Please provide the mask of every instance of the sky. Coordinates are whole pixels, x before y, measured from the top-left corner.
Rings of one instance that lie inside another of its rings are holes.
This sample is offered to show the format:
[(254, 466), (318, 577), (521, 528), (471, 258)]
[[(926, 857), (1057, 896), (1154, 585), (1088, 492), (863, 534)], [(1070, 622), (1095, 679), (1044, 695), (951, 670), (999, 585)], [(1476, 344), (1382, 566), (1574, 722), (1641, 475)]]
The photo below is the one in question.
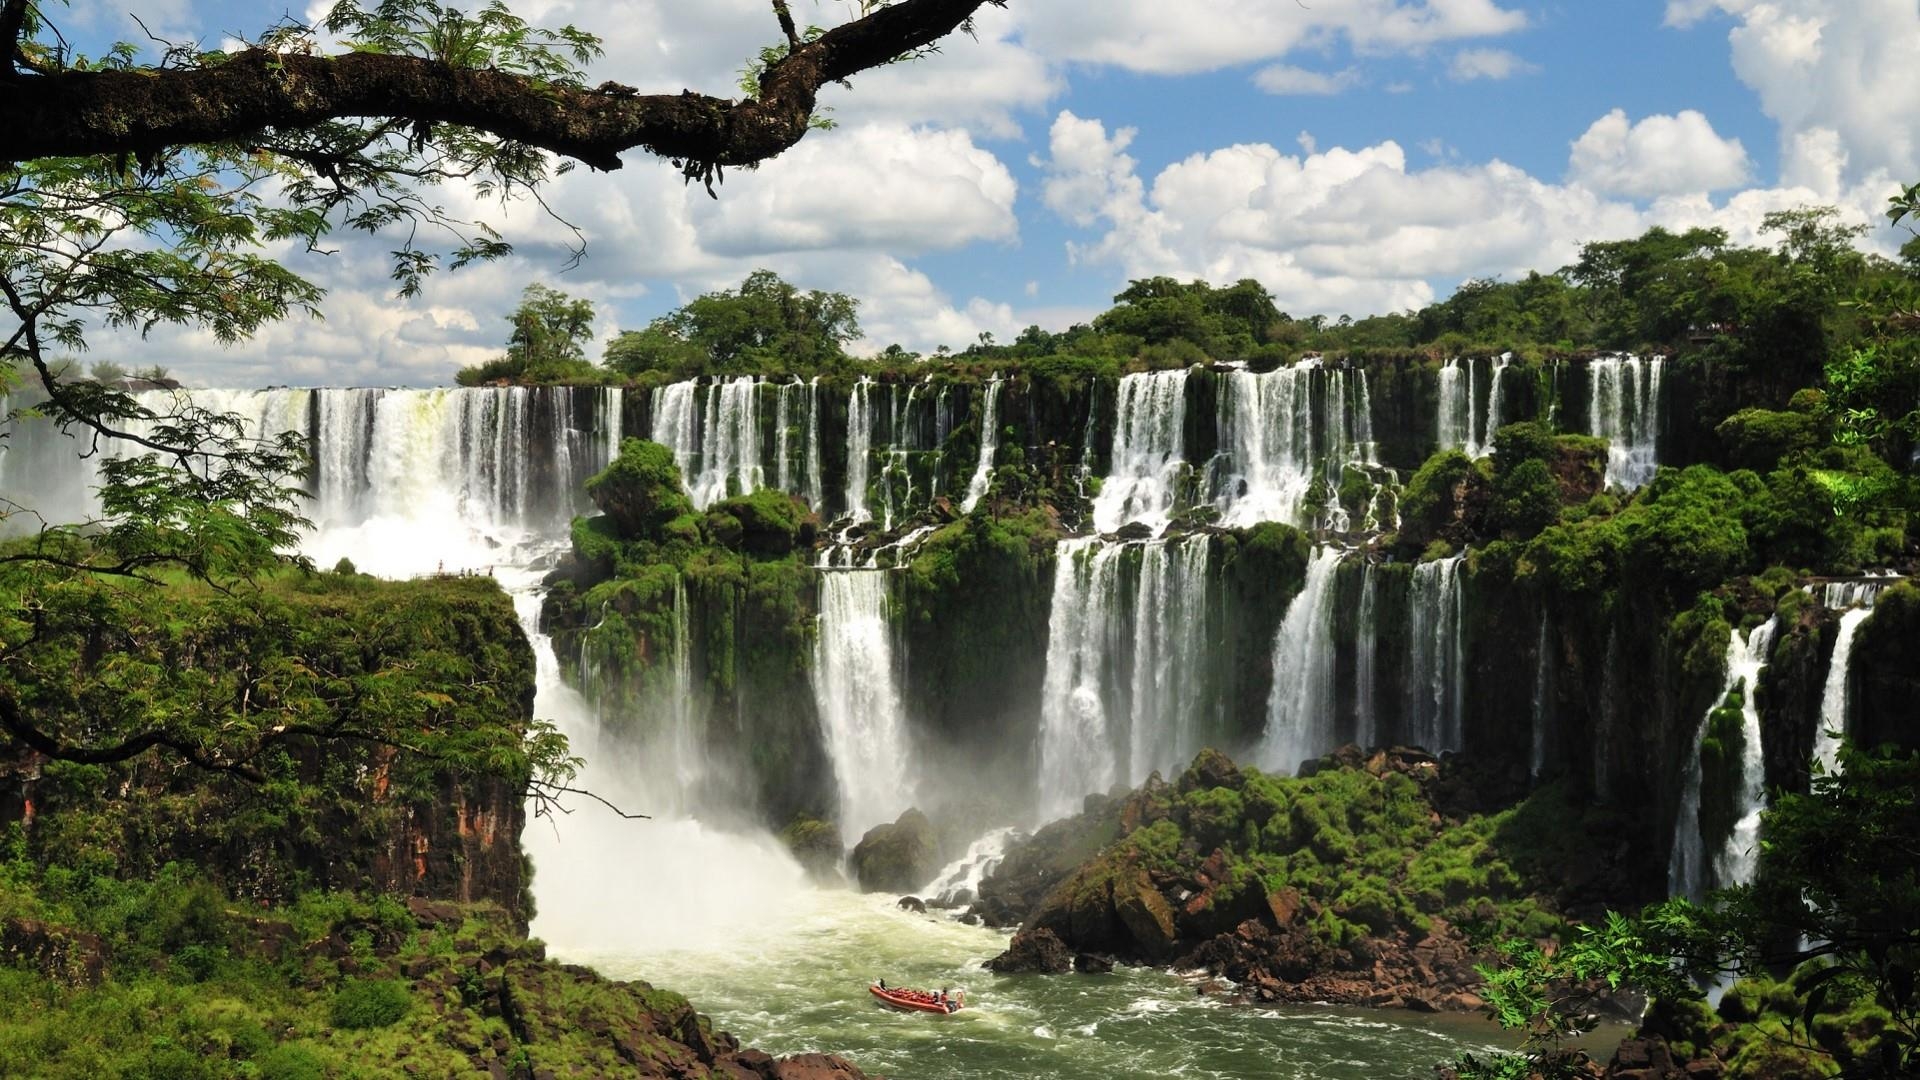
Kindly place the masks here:
[[(844, 291), (860, 300), (865, 352), (897, 343), (919, 351), (1090, 320), (1133, 278), (1162, 274), (1221, 283), (1258, 278), (1289, 314), (1364, 315), (1425, 306), (1471, 278), (1508, 278), (1570, 264), (1582, 243), (1633, 236), (1652, 226), (1717, 225), (1747, 243), (1770, 210), (1835, 204), (1850, 221), (1876, 226), (1869, 242), (1890, 251), (1900, 239), (1880, 226), (1886, 198), (1920, 171), (1920, 0), (1012, 0), (979, 16), (976, 37), (953, 36), (934, 57), (866, 74), (823, 96), (837, 124), (754, 171), (730, 172), (715, 201), (663, 162), (636, 151), (612, 174), (579, 169), (553, 183), (545, 199), (586, 235), (587, 258), (568, 267), (569, 235), (529, 202), (503, 207), (454, 191), (452, 203), (497, 223), (517, 248), (510, 259), (434, 278), (419, 299), (395, 300), (380, 240), (344, 240), (334, 255), (293, 257), (289, 264), (328, 289), (324, 320), (293, 319), (231, 348), (191, 331), (160, 329), (145, 339), (99, 335), (90, 358), (165, 365), (193, 385), (436, 385), (500, 352), (519, 291), (536, 281), (594, 302), (597, 357), (608, 338), (764, 266), (802, 287)], [(574, 24), (605, 39), (590, 75), (654, 91), (730, 93), (745, 59), (780, 37), (767, 0), (516, 0), (514, 10), (540, 25)], [(74, 0), (56, 19), (81, 44), (156, 34), (216, 48), (262, 29), (261, 6), (229, 0)], [(852, 17), (847, 0), (794, 0), (797, 17), (827, 27)], [(332, 0), (292, 13), (317, 20)]]

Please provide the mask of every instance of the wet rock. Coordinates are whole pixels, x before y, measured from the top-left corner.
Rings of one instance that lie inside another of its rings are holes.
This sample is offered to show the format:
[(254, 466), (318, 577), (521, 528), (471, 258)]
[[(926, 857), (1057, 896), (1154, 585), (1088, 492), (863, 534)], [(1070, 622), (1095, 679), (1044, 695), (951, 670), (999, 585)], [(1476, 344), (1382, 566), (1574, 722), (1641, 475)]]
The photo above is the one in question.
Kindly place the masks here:
[(1122, 526), (1112, 534), (1116, 539), (1132, 541), (1154, 539), (1155, 529), (1147, 523), (1137, 521), (1128, 523)]
[(916, 896), (903, 896), (897, 902), (897, 907), (902, 910), (922, 914), (927, 913), (927, 903)]
[(1222, 787), (1236, 789), (1244, 787), (1244, 778), (1238, 766), (1224, 754), (1209, 747), (1201, 751), (1186, 771), (1181, 774), (1176, 783), (1177, 790), (1183, 793), (1199, 790)]
[(1171, 908), (1143, 871), (1137, 871), (1131, 878), (1115, 881), (1113, 888), (1113, 908), (1142, 956), (1161, 962), (1171, 955), (1177, 937)]
[(1053, 931), (1043, 928), (1021, 930), (1014, 937), (1006, 951), (985, 963), (988, 969), (1002, 974), (1029, 973), (1059, 974), (1069, 971), (1073, 965), (1073, 954)]
[(937, 840), (931, 822), (918, 809), (908, 809), (895, 823), (877, 826), (868, 831), (852, 852), (851, 864), (861, 891), (907, 893), (930, 880), (941, 870)]
[(841, 835), (836, 825), (815, 819), (803, 817), (795, 820), (780, 832), (780, 840), (795, 857), (812, 880), (825, 884), (838, 884), (844, 881), (840, 868), (844, 850)]
[(1080, 953), (1075, 955), (1073, 962), (1073, 969), (1077, 972), (1084, 974), (1099, 974), (1108, 973), (1113, 970), (1115, 962), (1112, 957), (1086, 953)]

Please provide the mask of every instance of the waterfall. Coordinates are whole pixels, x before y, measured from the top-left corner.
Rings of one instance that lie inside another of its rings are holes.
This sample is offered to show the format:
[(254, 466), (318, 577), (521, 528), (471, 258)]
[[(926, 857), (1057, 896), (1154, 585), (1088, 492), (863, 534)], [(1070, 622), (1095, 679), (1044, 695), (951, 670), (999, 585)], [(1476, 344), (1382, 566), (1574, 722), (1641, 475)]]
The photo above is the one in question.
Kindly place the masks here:
[(849, 396), (848, 414), (846, 503), (848, 516), (857, 525), (871, 520), (873, 516), (866, 503), (874, 419), (871, 394), (874, 381), (864, 376), (858, 379)]
[(1119, 383), (1110, 473), (1094, 503), (1094, 524), (1100, 532), (1112, 532), (1128, 522), (1140, 521), (1157, 532), (1166, 525), (1175, 506), (1177, 481), (1184, 465), (1183, 446), (1187, 370), (1126, 375)]
[(1003, 381), (997, 372), (987, 384), (980, 435), (979, 459), (961, 507), (963, 513), (971, 513), (988, 491), (991, 480), (999, 434), (999, 402)]
[(888, 571), (851, 566), (852, 549), (840, 548), (824, 552), (820, 563), (818, 632), (814, 650), (813, 686), (826, 748), (833, 763), (839, 794), (838, 825), (850, 840), (874, 826), (892, 820), (911, 804), (910, 752), (904, 706), (888, 616)]
[[(617, 746), (604, 749), (618, 756), (633, 788), (653, 813), (684, 814), (719, 807), (702, 806), (698, 796), (707, 788), (703, 698), (694, 685), (688, 600), (683, 577), (674, 575), (671, 618), (672, 641), (665, 643), (665, 663), (659, 670), (648, 668), (643, 658), (635, 656), (628, 626), (615, 624), (613, 633), (602, 634), (600, 625), (588, 630), (581, 640), (578, 683), (601, 731), (622, 733)], [(658, 649), (661, 643), (649, 641), (649, 646)]]
[(1333, 620), (1336, 570), (1346, 554), (1340, 548), (1318, 547), (1309, 561), (1304, 586), (1292, 599), (1277, 631), (1273, 651), (1273, 683), (1268, 701), (1266, 726), (1257, 760), (1262, 767), (1291, 774), (1301, 762), (1334, 749), (1334, 649)]
[[(1743, 637), (1736, 627), (1730, 634), (1726, 655), (1726, 679), (1699, 726), (1686, 759), (1674, 841), (1669, 863), (1669, 894), (1700, 900), (1711, 887), (1724, 887), (1751, 882), (1760, 814), (1764, 807), (1764, 754), (1756, 693), (1759, 677), (1766, 666), (1778, 623), (1771, 619)], [(1741, 691), (1742, 734), (1745, 743), (1742, 767), (1738, 824), (1709, 864), (1705, 841), (1701, 834), (1700, 809), (1702, 790), (1701, 749), (1713, 716), (1736, 689)]]
[(1422, 563), (1414, 568), (1410, 593), (1410, 627), (1407, 688), (1408, 692), (1405, 739), (1436, 754), (1463, 749), (1462, 681), (1464, 674), (1461, 583), (1458, 572), (1464, 556)]
[(652, 439), (672, 450), (695, 508), (703, 509), (733, 494), (747, 494), (765, 485), (758, 406), (760, 383), (758, 376), (719, 377), (706, 387), (704, 412), (700, 404), (697, 382), (683, 381), (654, 390)]
[(1355, 462), (1372, 467), (1378, 465), (1378, 451), (1371, 414), (1372, 407), (1367, 372), (1361, 368), (1353, 371), (1356, 379), (1355, 398), (1352, 415)]
[(972, 843), (964, 854), (950, 864), (928, 885), (919, 892), (929, 903), (944, 907), (959, 907), (971, 903), (977, 896), (981, 882), (997, 868), (1004, 859), (1007, 846), (1021, 835), (1017, 829), (1004, 827), (992, 831)]
[(1550, 625), (1546, 614), (1543, 610), (1536, 648), (1536, 667), (1532, 695), (1532, 721), (1530, 763), (1530, 775), (1537, 779), (1545, 767), (1548, 733), (1551, 721), (1551, 704), (1552, 653), (1550, 647)]
[(1633, 490), (1649, 482), (1657, 471), (1660, 394), (1664, 362), (1659, 356), (1646, 360), (1630, 355), (1594, 358), (1589, 364), (1589, 397), (1591, 434), (1608, 442), (1608, 458), (1605, 477), (1607, 484)]
[(1475, 361), (1470, 358), (1463, 361), (1450, 357), (1443, 365), (1438, 375), (1438, 409), (1437, 428), (1439, 449), (1458, 449), (1476, 457), (1478, 420), (1474, 392)]
[(1211, 543), (1204, 535), (1176, 541), (1156, 541), (1140, 545), (1141, 561), (1133, 605), (1133, 652), (1128, 715), (1131, 770), (1124, 779), (1131, 783), (1143, 780), (1152, 770), (1181, 764), (1200, 749), (1205, 697), (1206, 609)]
[(1355, 741), (1364, 749), (1372, 749), (1378, 738), (1378, 711), (1376, 701), (1378, 631), (1377, 623), (1378, 577), (1371, 559), (1363, 561), (1361, 596), (1356, 627), (1354, 688), (1355, 714)]
[(1118, 781), (1139, 782), (1152, 770), (1174, 768), (1203, 746), (1209, 717), (1207, 607), (1211, 538), (1194, 537), (1133, 543), (1107, 543), (1093, 537), (1063, 540), (1057, 550), (1040, 733), (1040, 806), (1043, 822), (1075, 811), (1086, 793), (1105, 790)]
[(1469, 456), (1476, 458), (1483, 457), (1492, 452), (1495, 437), (1501, 425), (1504, 408), (1504, 387), (1505, 375), (1512, 359), (1512, 353), (1504, 353), (1495, 359), (1490, 379), (1489, 399), (1481, 437), (1477, 446), (1468, 450)]
[(1114, 586), (1123, 546), (1102, 544), (1097, 538), (1064, 539), (1057, 545), (1040, 732), (1040, 821), (1045, 822), (1076, 812), (1083, 795), (1108, 789), (1118, 777), (1109, 732), (1105, 697), (1107, 656), (1117, 648), (1117, 619), (1108, 609), (1118, 591)]
[(1318, 360), (1304, 360), (1295, 365), (1260, 374), (1242, 371), (1229, 372), (1220, 380), (1219, 421), (1221, 452), (1234, 468), (1219, 486), (1215, 499), (1227, 526), (1244, 526), (1267, 520), (1302, 525), (1302, 507), (1314, 481), (1315, 447), (1315, 418), (1311, 391), (1313, 374), (1319, 367)]
[(709, 387), (703, 447), (705, 451), (699, 477), (688, 479), (689, 492), (697, 509), (702, 509), (733, 494), (745, 495), (765, 485), (761, 461), (758, 413), (759, 380), (757, 376), (740, 376), (717, 381)]
[(791, 400), (804, 385), (797, 377), (778, 387), (776, 402), (775, 433), (775, 486), (778, 490), (791, 494), (798, 494), (793, 478), (791, 436), (793, 420)]
[(1815, 735), (1814, 758), (1828, 776), (1839, 772), (1839, 753), (1843, 737), (1847, 729), (1849, 704), (1848, 685), (1850, 656), (1855, 637), (1860, 627), (1872, 614), (1871, 608), (1851, 608), (1839, 617), (1836, 637), (1822, 696), (1820, 723)]
[(811, 509), (825, 517), (824, 490), (821, 460), (819, 376), (814, 376), (808, 383), (806, 446), (807, 496)]

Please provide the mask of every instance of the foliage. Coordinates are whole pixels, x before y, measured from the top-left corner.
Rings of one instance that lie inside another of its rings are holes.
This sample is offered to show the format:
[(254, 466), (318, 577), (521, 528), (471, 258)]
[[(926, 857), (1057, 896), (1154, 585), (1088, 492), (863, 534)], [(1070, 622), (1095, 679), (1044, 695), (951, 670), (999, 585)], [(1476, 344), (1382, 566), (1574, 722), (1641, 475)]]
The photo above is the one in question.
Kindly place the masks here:
[(348, 979), (336, 991), (330, 1009), (331, 1020), (336, 1027), (348, 1030), (358, 1030), (391, 1027), (403, 1019), (412, 1006), (411, 994), (405, 984), (392, 980)]
[(595, 378), (595, 368), (585, 360), (584, 346), (592, 335), (593, 308), (589, 301), (577, 300), (557, 290), (536, 283), (526, 286), (520, 304), (507, 320), (512, 327), (505, 356), (477, 367), (462, 368), (455, 378), (463, 387), (502, 380), (526, 383), (546, 383)]
[(628, 376), (658, 371), (681, 379), (702, 373), (765, 374), (784, 372), (810, 373), (840, 369), (848, 362), (844, 346), (860, 336), (856, 301), (845, 294), (798, 289), (767, 269), (751, 272), (738, 288), (705, 294), (652, 322), (645, 330), (621, 332), (606, 348), (605, 366)]

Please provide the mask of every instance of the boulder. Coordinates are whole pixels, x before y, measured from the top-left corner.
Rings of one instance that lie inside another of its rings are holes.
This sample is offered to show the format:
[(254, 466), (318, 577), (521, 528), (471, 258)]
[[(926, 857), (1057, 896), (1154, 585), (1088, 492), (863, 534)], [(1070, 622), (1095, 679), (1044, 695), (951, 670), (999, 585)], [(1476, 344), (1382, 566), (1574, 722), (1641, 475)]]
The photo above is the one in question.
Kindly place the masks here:
[(1133, 875), (1116, 879), (1113, 885), (1113, 906), (1116, 914), (1135, 944), (1139, 954), (1155, 961), (1163, 961), (1171, 955), (1177, 937), (1172, 911), (1166, 900), (1153, 885), (1144, 870), (1136, 870)]
[(1085, 974), (1099, 974), (1108, 973), (1113, 970), (1115, 963), (1113, 957), (1087, 953), (1080, 953), (1075, 955), (1073, 962), (1073, 969), (1077, 972)]
[(987, 969), (1003, 974), (1030, 973), (1058, 974), (1071, 970), (1074, 964), (1074, 955), (1054, 932), (1045, 928), (1023, 930), (1016, 933), (1006, 951), (986, 962)]
[(856, 881), (863, 892), (909, 893), (932, 880), (941, 869), (937, 839), (931, 822), (918, 809), (908, 809), (892, 824), (877, 826), (867, 832), (853, 850), (851, 862)]
[(1181, 774), (1176, 783), (1177, 790), (1182, 793), (1221, 787), (1237, 790), (1244, 786), (1244, 778), (1238, 766), (1229, 758), (1218, 750), (1207, 748), (1199, 752), (1190, 766)]
[(799, 817), (780, 832), (780, 839), (814, 881), (825, 884), (836, 884), (843, 880), (840, 867), (844, 851), (838, 828), (832, 824), (807, 817)]
[(0, 923), (0, 960), (27, 968), (64, 985), (82, 987), (96, 986), (103, 981), (106, 971), (106, 955), (104, 946), (98, 937), (92, 934), (50, 925), (39, 920), (27, 918), (11, 918)]
[(916, 896), (903, 896), (897, 902), (897, 907), (902, 910), (922, 914), (927, 913), (927, 903)]

